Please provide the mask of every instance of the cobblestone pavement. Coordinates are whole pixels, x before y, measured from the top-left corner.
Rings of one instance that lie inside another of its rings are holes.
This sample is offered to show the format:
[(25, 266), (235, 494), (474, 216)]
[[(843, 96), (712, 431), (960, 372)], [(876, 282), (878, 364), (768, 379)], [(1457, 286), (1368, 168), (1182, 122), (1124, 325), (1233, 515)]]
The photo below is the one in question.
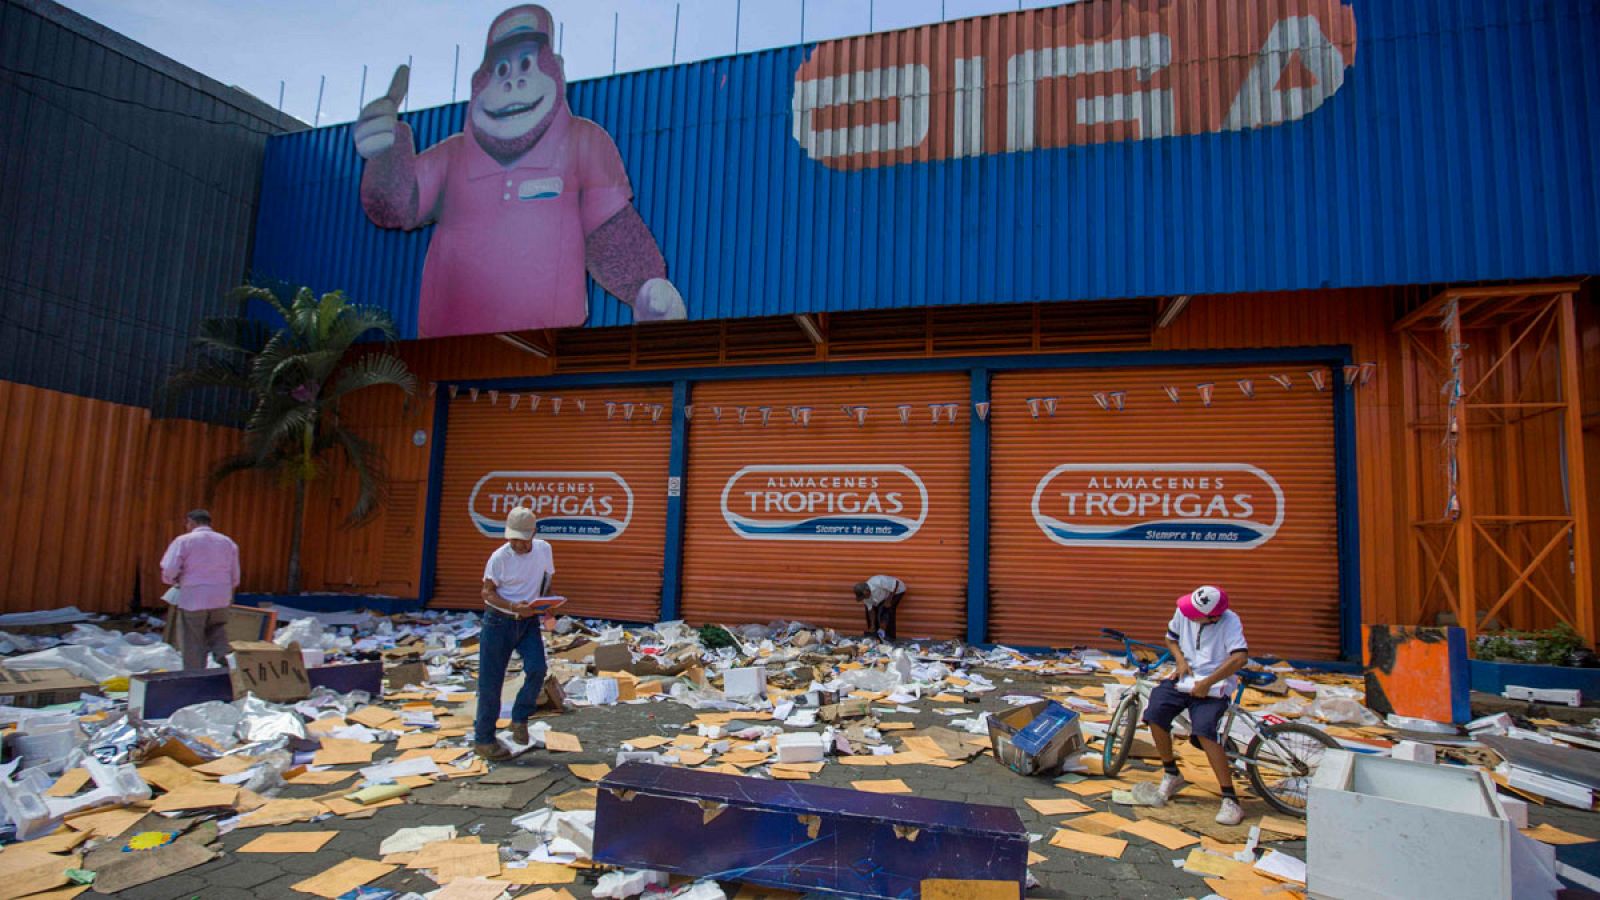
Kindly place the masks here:
[[(510, 822), (524, 810), (466, 809), (410, 804), (380, 809), (368, 820), (332, 819), (271, 829), (243, 829), (220, 838), (224, 856), (207, 864), (115, 895), (133, 900), (246, 900), (250, 898), (311, 898), (290, 886), (349, 857), (377, 859), (380, 841), (401, 827), (453, 824), (464, 833), (476, 826), (483, 841), (507, 842), (519, 831)], [(1094, 897), (1163, 900), (1208, 894), (1202, 879), (1173, 867), (1188, 851), (1170, 851), (1132, 835), (1122, 859), (1112, 860), (1051, 847), (1047, 839), (1065, 817), (1040, 815), (1023, 802), (1028, 797), (1057, 799), (1073, 796), (1054, 787), (1049, 779), (1018, 776), (984, 755), (963, 766), (949, 769), (915, 765), (863, 768), (830, 762), (812, 783), (847, 787), (853, 779), (901, 778), (920, 796), (1017, 808), (1030, 832), (1043, 835), (1032, 848), (1047, 858), (1030, 869), (1042, 886), (1027, 893), (1030, 898)], [(576, 710), (559, 717), (559, 729), (578, 735), (585, 750), (581, 753), (550, 753), (537, 749), (507, 764), (549, 768), (560, 777), (528, 809), (540, 808), (547, 798), (588, 785), (565, 769), (571, 763), (613, 762), (620, 741), (649, 734), (676, 735), (696, 712), (671, 701)], [(239, 855), (234, 851), (266, 830), (333, 831), (338, 834), (317, 854)], [(1532, 810), (1533, 823), (1549, 822), (1567, 830), (1600, 838), (1600, 815), (1553, 806)], [(402, 868), (372, 883), (377, 886), (423, 893), (436, 887), (426, 876)], [(1592, 872), (1600, 872), (1599, 843), (1558, 848), (1559, 858)], [(914, 721), (919, 727), (947, 724), (948, 719), (929, 710), (942, 704), (924, 704), (921, 714), (883, 716), (884, 721)], [(964, 709), (999, 709), (1003, 693), (1026, 691), (1027, 683), (1020, 680), (984, 696), (983, 703)], [(1112, 805), (1106, 796), (1084, 800), (1092, 807), (1134, 817), (1133, 810)], [(292, 798), (316, 796), (327, 789), (292, 785), (282, 796)], [(1292, 842), (1272, 845), (1304, 859), (1304, 843)], [(579, 897), (591, 897), (591, 886), (581, 880), (566, 887)], [(1248, 817), (1269, 811), (1252, 800), (1245, 805)], [(1194, 798), (1211, 810), (1211, 797)], [(90, 891), (84, 898), (107, 896)]]

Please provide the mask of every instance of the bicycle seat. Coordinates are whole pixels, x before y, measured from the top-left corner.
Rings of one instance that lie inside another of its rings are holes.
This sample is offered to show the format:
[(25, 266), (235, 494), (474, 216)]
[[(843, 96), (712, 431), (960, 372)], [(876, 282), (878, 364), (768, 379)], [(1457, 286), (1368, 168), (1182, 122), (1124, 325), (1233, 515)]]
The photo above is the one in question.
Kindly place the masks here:
[(1101, 634), (1115, 640), (1125, 640), (1126, 638), (1124, 633), (1115, 629), (1107, 628), (1101, 628)]
[(1242, 670), (1239, 673), (1241, 680), (1244, 684), (1252, 686), (1261, 686), (1269, 684), (1277, 680), (1277, 675), (1273, 673), (1269, 672)]

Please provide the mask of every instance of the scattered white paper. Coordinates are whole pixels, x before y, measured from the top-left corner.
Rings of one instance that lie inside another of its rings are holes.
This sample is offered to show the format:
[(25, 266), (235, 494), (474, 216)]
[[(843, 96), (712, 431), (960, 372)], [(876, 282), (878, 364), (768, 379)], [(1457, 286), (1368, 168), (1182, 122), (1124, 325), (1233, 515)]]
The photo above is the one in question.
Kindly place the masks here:
[(458, 830), (452, 825), (445, 826), (426, 826), (403, 828), (398, 830), (382, 841), (379, 850), (380, 855), (416, 852), (426, 845), (440, 841), (456, 839)]
[(1268, 850), (1254, 866), (1254, 870), (1279, 879), (1303, 885), (1306, 880), (1306, 865), (1304, 861), (1277, 850)]
[(401, 777), (438, 774), (440, 770), (435, 760), (429, 756), (418, 756), (404, 761), (387, 763), (361, 768), (360, 773), (367, 783), (391, 783)]

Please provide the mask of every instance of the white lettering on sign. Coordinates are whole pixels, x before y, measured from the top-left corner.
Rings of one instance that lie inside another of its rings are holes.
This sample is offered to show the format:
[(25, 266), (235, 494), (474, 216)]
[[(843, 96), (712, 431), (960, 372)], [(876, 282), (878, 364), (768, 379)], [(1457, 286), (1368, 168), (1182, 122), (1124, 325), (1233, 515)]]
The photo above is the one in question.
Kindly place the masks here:
[(469, 499), (469, 515), (478, 531), (488, 537), (503, 538), (506, 517), (513, 508), (524, 507), (532, 509), (538, 518), (537, 537), (548, 540), (610, 541), (620, 536), (626, 529), (633, 513), (633, 493), (624, 478), (616, 472), (538, 472), (494, 471), (479, 479)]
[(1277, 533), (1285, 518), (1284, 492), (1273, 477), (1253, 465), (1234, 463), (1134, 463), (1126, 464), (1068, 464), (1055, 467), (1038, 482), (1032, 502), (1034, 521), (1051, 541), (1067, 546), (1250, 549), (1266, 543)]
[(916, 533), (927, 517), (928, 499), (926, 488), (915, 472), (905, 466), (873, 464), (820, 464), (816, 465), (759, 465), (742, 468), (726, 482), (721, 500), (723, 516), (735, 533), (747, 540), (823, 541), (904, 541)]

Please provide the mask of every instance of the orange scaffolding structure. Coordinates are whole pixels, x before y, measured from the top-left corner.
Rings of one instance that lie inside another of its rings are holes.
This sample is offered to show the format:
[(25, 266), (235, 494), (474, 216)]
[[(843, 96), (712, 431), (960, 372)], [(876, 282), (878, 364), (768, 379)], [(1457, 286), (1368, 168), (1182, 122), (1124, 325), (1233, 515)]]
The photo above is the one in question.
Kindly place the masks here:
[(1449, 611), (1473, 643), (1480, 632), (1502, 627), (1532, 630), (1565, 621), (1593, 645), (1596, 635), (1574, 298), (1577, 283), (1446, 289), (1394, 325), (1400, 337), (1404, 377), (1409, 536), (1405, 550), (1422, 624), (1432, 624), (1438, 612)]

